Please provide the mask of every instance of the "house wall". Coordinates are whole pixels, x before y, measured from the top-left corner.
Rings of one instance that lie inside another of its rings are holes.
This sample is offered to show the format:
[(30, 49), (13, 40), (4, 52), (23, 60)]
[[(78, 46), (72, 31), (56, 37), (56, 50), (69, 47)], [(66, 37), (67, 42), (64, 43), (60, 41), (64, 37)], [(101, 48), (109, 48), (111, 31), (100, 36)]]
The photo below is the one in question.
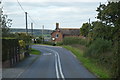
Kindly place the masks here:
[[(63, 40), (63, 36), (62, 33), (61, 33), (59, 31), (53, 32), (51, 37), (56, 39), (53, 41), (58, 42)], [(57, 34), (59, 35), (57, 39), (56, 37), (56, 33)]]
[[(79, 37), (83, 39), (85, 39), (85, 37), (79, 35), (78, 36), (66, 35), (63, 36), (63, 34), (61, 32), (57, 31), (52, 33), (51, 38), (55, 38), (55, 40), (54, 40), (56, 42), (62, 41), (64, 37), (65, 38), (65, 37)], [(59, 34), (59, 37), (58, 38), (56, 38), (56, 34)], [(53, 41), (53, 40), (52, 41)]]

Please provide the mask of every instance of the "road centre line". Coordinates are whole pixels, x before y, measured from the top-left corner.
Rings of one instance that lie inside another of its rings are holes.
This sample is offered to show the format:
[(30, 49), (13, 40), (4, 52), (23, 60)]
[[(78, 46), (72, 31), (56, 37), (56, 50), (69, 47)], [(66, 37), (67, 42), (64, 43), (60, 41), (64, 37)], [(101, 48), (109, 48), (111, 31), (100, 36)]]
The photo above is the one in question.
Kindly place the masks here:
[[(61, 79), (65, 80), (64, 73), (63, 75), (62, 68), (60, 58), (60, 57), (57, 51), (50, 49), (46, 48), (42, 48), (45, 49), (49, 50), (55, 54), (55, 62), (56, 74), (57, 79), (59, 80), (61, 74)], [(59, 73), (60, 70), (60, 75)], [(58, 63), (58, 64), (57, 65), (57, 63)]]
[(59, 67), (62, 79), (65, 80), (62, 70), (62, 68), (60, 58), (59, 54), (57, 52), (58, 58)]
[(56, 73), (57, 78), (60, 78), (58, 70), (57, 61), (57, 55), (55, 53), (55, 61)]

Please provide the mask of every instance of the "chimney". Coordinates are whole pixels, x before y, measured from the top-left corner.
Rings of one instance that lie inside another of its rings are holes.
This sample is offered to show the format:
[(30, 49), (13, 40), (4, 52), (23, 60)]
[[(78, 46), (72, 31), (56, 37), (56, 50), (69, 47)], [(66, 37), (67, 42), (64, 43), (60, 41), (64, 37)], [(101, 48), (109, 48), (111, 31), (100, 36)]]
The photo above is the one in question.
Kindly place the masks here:
[(56, 23), (56, 29), (59, 29), (59, 23)]

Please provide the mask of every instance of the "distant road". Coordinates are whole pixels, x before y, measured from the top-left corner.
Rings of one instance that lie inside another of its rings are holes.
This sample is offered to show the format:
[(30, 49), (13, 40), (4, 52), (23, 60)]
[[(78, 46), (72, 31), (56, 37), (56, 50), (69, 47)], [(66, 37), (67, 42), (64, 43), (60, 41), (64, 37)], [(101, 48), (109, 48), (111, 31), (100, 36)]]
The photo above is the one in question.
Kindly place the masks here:
[(20, 75), (19, 78), (62, 78), (60, 79), (65, 80), (67, 78), (97, 78), (84, 67), (82, 65), (75, 57), (71, 52), (61, 47), (51, 46), (38, 45), (34, 45), (31, 47), (41, 51), (42, 53), (40, 57), (26, 70), (25, 71), (25, 72)]

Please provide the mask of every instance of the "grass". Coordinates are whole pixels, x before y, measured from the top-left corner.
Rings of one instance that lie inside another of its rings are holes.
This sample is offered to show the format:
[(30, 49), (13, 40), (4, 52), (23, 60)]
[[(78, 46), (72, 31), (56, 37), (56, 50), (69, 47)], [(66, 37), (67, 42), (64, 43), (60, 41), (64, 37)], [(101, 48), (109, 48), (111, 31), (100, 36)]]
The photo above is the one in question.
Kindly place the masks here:
[(107, 70), (102, 67), (96, 64), (96, 61), (92, 59), (84, 57), (83, 55), (83, 51), (80, 50), (76, 48), (69, 46), (62, 46), (65, 48), (69, 50), (76, 56), (78, 60), (82, 62), (82, 63), (90, 72), (94, 73), (97, 77), (102, 78), (110, 78), (110, 76), (108, 72), (106, 71)]
[(39, 55), (42, 53), (38, 50), (31, 48), (31, 50), (30, 54)]
[(31, 44), (34, 45), (44, 45), (51, 46), (53, 45), (46, 44), (36, 43)]

